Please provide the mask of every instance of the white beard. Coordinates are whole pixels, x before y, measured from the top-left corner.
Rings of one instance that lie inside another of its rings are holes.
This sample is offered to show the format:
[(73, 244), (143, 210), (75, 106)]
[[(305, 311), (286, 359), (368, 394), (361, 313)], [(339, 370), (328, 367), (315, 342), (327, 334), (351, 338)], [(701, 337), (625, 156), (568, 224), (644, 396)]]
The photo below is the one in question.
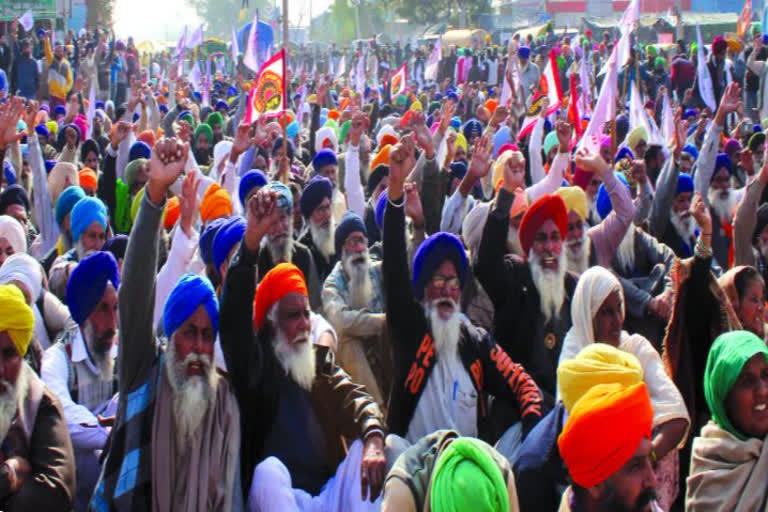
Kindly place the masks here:
[(528, 259), (532, 278), (539, 294), (541, 311), (544, 316), (545, 323), (548, 322), (559, 313), (565, 298), (565, 290), (564, 281), (566, 270), (566, 256), (563, 250), (558, 257), (558, 268), (555, 270), (544, 269), (541, 265), (540, 258), (530, 249)]
[(75, 247), (76, 253), (78, 257), (78, 261), (81, 261), (88, 256), (94, 252), (93, 250), (87, 251), (84, 248), (82, 242), (79, 240), (75, 243)]
[[(430, 323), (433, 340), (437, 354), (442, 354), (455, 356), (457, 354), (461, 323), (459, 308), (458, 304), (450, 298), (439, 298), (428, 302), (426, 299), (423, 304), (424, 309), (427, 319)], [(439, 315), (438, 305), (444, 302), (448, 302), (454, 307), (453, 312), (448, 319), (444, 319)]]
[(106, 353), (102, 353), (94, 349), (93, 344), (94, 334), (91, 323), (88, 320), (83, 327), (83, 336), (87, 346), (90, 355), (96, 365), (99, 369), (99, 379), (103, 382), (111, 381), (113, 379), (114, 371), (114, 359), (109, 349)]
[(281, 244), (274, 244), (270, 239), (269, 234), (264, 238), (272, 260), (275, 265), (282, 262), (292, 262), (292, 252), (294, 240), (293, 239), (293, 228), (291, 224), (284, 240)]
[[(316, 376), (316, 364), (314, 350), (309, 331), (298, 334), (294, 340), (294, 343), (289, 343), (286, 336), (281, 329), (276, 327), (277, 333), (273, 339), (272, 344), (276, 357), (287, 374), (304, 390), (310, 391)], [(277, 326), (276, 322), (272, 322), (272, 326)]]
[(17, 413), (19, 404), (24, 402), (28, 390), (29, 366), (23, 361), (15, 385), (4, 379), (0, 382), (5, 386), (5, 391), (0, 396), (0, 443), (4, 440)]
[(631, 271), (634, 268), (635, 252), (634, 248), (635, 244), (635, 236), (634, 227), (630, 225), (619, 246), (616, 255), (617, 261), (621, 270), (627, 273)]
[(508, 253), (514, 254), (520, 256), (524, 256), (522, 247), (519, 238), (519, 232), (517, 228), (510, 227), (508, 230), (507, 239), (507, 247)]
[(332, 257), (335, 251), (334, 240), (334, 236), (335, 227), (332, 219), (327, 227), (320, 227), (310, 220), (309, 223), (309, 228), (312, 240), (315, 246), (327, 261)]
[[(190, 439), (200, 427), (208, 410), (214, 408), (218, 376), (212, 365), (211, 359), (208, 355), (189, 354), (183, 362), (177, 361), (173, 337), (167, 344), (165, 365), (168, 379), (174, 394), (173, 401), (177, 448), (181, 450), (188, 448)], [(203, 368), (204, 376), (186, 376), (185, 371), (187, 364), (198, 361)]]
[(696, 236), (695, 232), (697, 228), (694, 218), (686, 211), (679, 213), (672, 211), (670, 215), (670, 221), (677, 233), (686, 243), (690, 243), (692, 239)]
[(585, 227), (581, 240), (578, 241), (578, 246), (574, 241), (573, 245), (566, 243), (566, 260), (567, 270), (579, 275), (586, 271), (589, 266), (590, 246), (587, 230)]
[(728, 194), (726, 198), (721, 197), (720, 191), (712, 188), (710, 188), (708, 194), (709, 203), (716, 214), (721, 221), (730, 222), (738, 201), (736, 195), (730, 187), (728, 190)]
[[(348, 253), (344, 249), (342, 256), (342, 267), (349, 279), (349, 293), (348, 304), (350, 308), (357, 310), (369, 308), (373, 297), (373, 287), (369, 272), (370, 261), (368, 248), (362, 253)], [(352, 262), (364, 256), (365, 262)]]

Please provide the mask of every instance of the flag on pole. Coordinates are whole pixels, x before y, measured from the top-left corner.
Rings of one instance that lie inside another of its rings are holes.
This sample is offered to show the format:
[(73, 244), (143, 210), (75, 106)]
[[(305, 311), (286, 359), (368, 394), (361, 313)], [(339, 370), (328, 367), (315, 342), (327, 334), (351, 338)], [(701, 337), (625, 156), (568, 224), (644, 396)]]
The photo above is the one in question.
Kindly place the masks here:
[(27, 32), (31, 31), (34, 25), (34, 17), (32, 12), (28, 10), (22, 16), (18, 18), (18, 21), (24, 29)]
[(438, 76), (439, 65), (442, 55), (442, 36), (439, 36), (430, 54), (425, 67), (424, 76), (426, 80), (436, 81)]
[(235, 65), (235, 70), (238, 62), (239, 51), (239, 47), (236, 30), (234, 24), (232, 26), (232, 37), (231, 46), (232, 60)]
[(639, 19), (639, 0), (632, 0), (625, 10), (619, 23), (619, 28), (622, 34), (633, 31), (636, 23)]
[(378, 90), (379, 88), (378, 76), (379, 72), (379, 63), (378, 58), (374, 52), (372, 58), (372, 62), (371, 66), (372, 70), (372, 87)]
[(258, 29), (259, 15), (257, 10), (250, 29), (248, 38), (244, 52), (243, 63), (255, 73), (259, 73), (258, 54)]
[(174, 55), (178, 56), (182, 54), (186, 45), (187, 27), (185, 26), (183, 31), (177, 43)]
[(583, 130), (582, 131), (581, 119), (578, 104), (576, 81), (576, 75), (572, 74), (570, 77), (570, 96), (567, 113), (567, 117), (570, 124), (574, 127), (576, 136), (581, 137)]
[(585, 114), (591, 105), (592, 99), (592, 87), (590, 79), (590, 75), (586, 56), (581, 59), (581, 63), (579, 71), (580, 80), (582, 91), (580, 108), (583, 115)]
[(201, 87), (202, 74), (196, 59), (191, 69), (188, 76), (188, 80), (193, 87), (194, 91), (199, 91)]
[(614, 47), (611, 57), (608, 60), (609, 64), (597, 100), (591, 119), (578, 145), (578, 148), (586, 147), (593, 152), (598, 152), (600, 147), (600, 138), (602, 137), (604, 124), (615, 118), (616, 99), (618, 83), (617, 47)]
[(346, 55), (344, 54), (343, 53), (339, 60), (338, 67), (338, 68), (336, 72), (337, 77), (341, 77), (346, 74)]
[(210, 97), (210, 88), (212, 83), (211, 74), (211, 57), (210, 55), (206, 61), (206, 72), (203, 83), (202, 98), (202, 107), (211, 106)]
[(365, 87), (365, 65), (364, 63), (365, 59), (364, 52), (361, 51), (360, 55), (357, 62), (355, 73), (355, 82), (356, 84), (355, 89), (361, 96), (364, 95)]
[(698, 48), (697, 51), (697, 80), (700, 96), (704, 102), (712, 112), (716, 112), (717, 106), (715, 100), (712, 82), (705, 57), (703, 47), (704, 47), (699, 24), (696, 27)]
[(390, 81), (390, 89), (391, 97), (395, 97), (403, 93), (406, 87), (407, 81), (407, 63), (403, 63), (398, 69), (392, 77)]
[(186, 48), (192, 49), (199, 45), (203, 43), (203, 24), (201, 24), (189, 37), (186, 42)]
[(752, 4), (751, 0), (745, 0), (744, 6), (739, 17), (737, 21), (737, 33), (739, 37), (744, 38), (747, 34), (749, 30), (751, 24), (752, 10)]
[(672, 110), (670, 100), (668, 94), (665, 94), (663, 99), (662, 112), (661, 129), (663, 140), (669, 142), (673, 141), (675, 136), (674, 116)]
[(245, 123), (251, 123), (261, 116), (272, 117), (279, 116), (286, 108), (286, 53), (284, 48), (263, 64), (253, 85), (248, 100), (245, 116)]
[(91, 139), (92, 135), (93, 121), (95, 116), (96, 104), (96, 96), (95, 85), (92, 80), (88, 101), (88, 109), (86, 115), (87, 124), (86, 133), (86, 139)]
[(554, 51), (550, 51), (549, 58), (541, 77), (540, 84), (540, 91), (549, 98), (550, 111), (554, 111), (562, 104), (563, 96), (556, 59)]

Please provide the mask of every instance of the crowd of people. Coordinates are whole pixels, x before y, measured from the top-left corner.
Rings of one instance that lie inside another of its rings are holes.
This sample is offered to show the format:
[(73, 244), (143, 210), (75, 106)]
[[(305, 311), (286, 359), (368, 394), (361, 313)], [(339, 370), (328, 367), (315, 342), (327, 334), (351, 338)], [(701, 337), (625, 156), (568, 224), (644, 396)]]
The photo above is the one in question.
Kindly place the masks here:
[[(703, 50), (681, 39), (669, 49), (636, 41), (618, 79), (617, 112), (590, 145), (580, 139), (606, 75), (600, 72), (617, 45), (613, 33), (518, 38), (500, 47), (482, 40), (470, 48), (447, 48), (436, 73), (427, 64), (432, 47), (362, 45), (320, 56), (302, 50), (289, 55), (287, 110), (244, 122), (254, 77), (240, 62), (217, 63), (212, 82), (191, 80), (171, 53), (149, 56), (100, 29), (58, 39), (44, 29), (25, 32), (15, 21), (0, 41), (0, 434), (0, 509), (7, 510), (305, 511), (758, 510), (768, 507), (768, 355), (766, 323), (768, 236), (765, 81), (768, 36), (757, 27), (744, 40), (717, 36)], [(565, 98), (579, 98), (581, 113), (551, 107), (541, 77), (554, 60)], [(705, 56), (716, 104), (711, 108), (696, 71), (699, 52)], [(411, 70), (405, 91), (391, 91), (390, 73), (404, 61)], [(638, 118), (662, 126), (666, 110), (674, 116), (669, 140), (659, 139)], [(631, 96), (639, 93), (645, 113), (630, 112)]]

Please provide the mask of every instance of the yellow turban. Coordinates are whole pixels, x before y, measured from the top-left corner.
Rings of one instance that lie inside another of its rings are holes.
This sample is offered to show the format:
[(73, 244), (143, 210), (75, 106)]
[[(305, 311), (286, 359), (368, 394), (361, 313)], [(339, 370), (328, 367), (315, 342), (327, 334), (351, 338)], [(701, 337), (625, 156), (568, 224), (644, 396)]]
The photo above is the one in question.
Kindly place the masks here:
[(587, 197), (583, 189), (577, 186), (573, 186), (569, 187), (561, 187), (555, 192), (562, 197), (566, 205), (567, 211), (575, 211), (582, 220), (586, 219), (588, 211)]
[(627, 144), (630, 149), (634, 152), (637, 146), (641, 140), (647, 143), (648, 141), (648, 134), (645, 128), (641, 126), (638, 126), (628, 133), (627, 138)]
[(467, 141), (465, 137), (462, 133), (458, 133), (456, 139), (455, 144), (455, 148), (457, 148), (461, 147), (464, 151), (466, 154), (468, 146)]
[(410, 109), (410, 110), (415, 111), (422, 112), (423, 108), (422, 104), (418, 99), (411, 104)]
[(22, 356), (25, 355), (33, 333), (34, 323), (34, 316), (31, 308), (26, 302), (24, 295), (18, 287), (9, 284), (7, 285), (0, 285), (0, 332), (7, 332), (18, 353)]
[(495, 184), (501, 180), (503, 180), (504, 174), (504, 168), (508, 161), (513, 157), (518, 157), (524, 160), (524, 156), (518, 151), (506, 151), (500, 154), (493, 165), (492, 176), (491, 182)]
[(604, 343), (592, 343), (581, 350), (574, 359), (563, 360), (558, 367), (557, 372), (558, 391), (565, 408), (569, 413), (575, 403), (590, 389), (596, 385), (601, 384), (619, 383), (625, 386), (630, 386), (643, 381), (643, 373), (641, 365), (636, 356)]

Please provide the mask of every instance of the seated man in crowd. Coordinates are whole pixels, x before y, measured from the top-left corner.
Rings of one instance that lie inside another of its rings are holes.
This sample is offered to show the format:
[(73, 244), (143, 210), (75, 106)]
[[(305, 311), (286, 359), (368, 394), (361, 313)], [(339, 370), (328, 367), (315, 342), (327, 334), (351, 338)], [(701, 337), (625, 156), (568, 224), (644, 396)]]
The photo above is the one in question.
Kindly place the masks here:
[(118, 360), (119, 396), (116, 421), (112, 433), (110, 450), (90, 504), (91, 510), (229, 510), (241, 501), (237, 467), (240, 441), (240, 418), (236, 400), (226, 379), (219, 377), (213, 365), (214, 344), (218, 328), (218, 302), (209, 280), (190, 274), (183, 276), (167, 299), (163, 315), (163, 329), (168, 340), (165, 354), (159, 350), (152, 323), (155, 274), (146, 270), (157, 268), (160, 223), (167, 191), (181, 174), (189, 152), (188, 146), (173, 139), (161, 139), (154, 147), (149, 165), (149, 176), (140, 208), (131, 232), (123, 268), (123, 283), (119, 290), (120, 314), (120, 348)]
[(100, 472), (99, 457), (107, 441), (115, 404), (112, 399), (117, 390), (117, 381), (114, 363), (117, 354), (118, 294), (119, 279), (117, 263), (110, 252), (95, 252), (81, 261), (71, 274), (67, 288), (67, 304), (77, 327), (64, 331), (55, 344), (46, 350), (42, 365), (41, 377), (60, 399), (74, 448), (77, 465), (77, 493), (75, 505), (78, 510), (85, 510)]
[[(312, 345), (308, 286), (300, 269), (291, 263), (279, 263), (263, 276), (256, 289), (256, 275), (263, 271), (258, 262), (262, 240), (281, 217), (283, 197), (273, 185), (260, 190), (246, 205), (247, 227), (243, 241), (229, 268), (222, 295), (221, 342), (227, 366), (242, 412), (243, 440), (240, 453), (243, 489), (248, 493), (248, 510), (376, 510), (385, 474), (383, 414), (372, 397), (336, 364), (332, 352), (326, 347)], [(347, 451), (342, 440), (347, 439)]]
[(66, 510), (72, 507), (75, 494), (75, 464), (71, 441), (59, 400), (23, 359), (33, 334), (34, 316), (21, 290), (13, 285), (0, 285), (0, 438), (2, 444), (0, 458), (0, 508), (9, 511), (52, 510)]
[(331, 200), (333, 189), (332, 181), (322, 176), (316, 176), (307, 185), (303, 191), (299, 202), (303, 218), (307, 224), (306, 233), (300, 240), (311, 252), (316, 265), (319, 279), (321, 283), (325, 281), (339, 259), (334, 246), (334, 237), (335, 225), (331, 210)]

